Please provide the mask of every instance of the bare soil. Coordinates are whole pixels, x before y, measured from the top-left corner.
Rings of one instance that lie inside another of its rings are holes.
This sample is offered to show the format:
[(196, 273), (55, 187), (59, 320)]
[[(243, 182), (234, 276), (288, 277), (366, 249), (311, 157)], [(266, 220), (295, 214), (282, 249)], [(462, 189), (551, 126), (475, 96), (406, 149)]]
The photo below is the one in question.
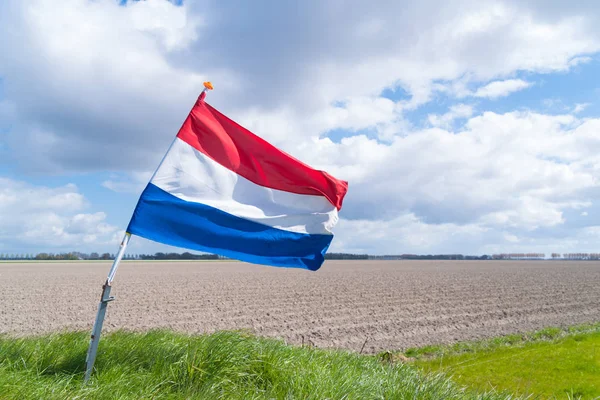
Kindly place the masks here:
[[(117, 300), (109, 304), (104, 330), (144, 330), (158, 327), (193, 333), (211, 332), (217, 330), (246, 329), (259, 335), (283, 338), (290, 343), (343, 348), (368, 353), (425, 345), (483, 338), (544, 328), (600, 321), (600, 262), (408, 261), (327, 261), (318, 272), (251, 265), (237, 262), (123, 262), (111, 289)], [(0, 332), (15, 336), (66, 330), (91, 330), (101, 290), (111, 263), (97, 262), (75, 263), (0, 263)]]

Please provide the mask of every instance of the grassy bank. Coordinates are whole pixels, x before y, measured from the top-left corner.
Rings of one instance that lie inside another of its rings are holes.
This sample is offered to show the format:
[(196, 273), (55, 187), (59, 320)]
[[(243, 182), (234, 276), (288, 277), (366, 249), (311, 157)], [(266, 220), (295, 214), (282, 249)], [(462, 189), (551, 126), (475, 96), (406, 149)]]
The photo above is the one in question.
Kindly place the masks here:
[(23, 338), (0, 337), (0, 399), (181, 399), (509, 399), (531, 395), (527, 398), (592, 399), (600, 395), (600, 324), (562, 329), (549, 329), (522, 335), (512, 335), (479, 342), (462, 343), (451, 346), (431, 346), (408, 350), (404, 354), (390, 353), (368, 356), (348, 352), (289, 346), (280, 341), (255, 337), (244, 333), (222, 332), (210, 335), (193, 336), (164, 331), (141, 333), (116, 332), (103, 337), (93, 379), (86, 387), (82, 385), (83, 371), (88, 341), (88, 332), (66, 333)]
[(340, 351), (331, 351), (288, 346), (279, 341), (259, 338), (239, 333), (223, 332), (205, 336), (190, 336), (164, 331), (155, 331), (143, 334), (118, 332), (104, 336), (101, 343), (96, 373), (88, 386), (82, 386), (83, 369), (88, 341), (88, 333), (68, 333), (16, 339), (0, 336), (0, 399), (177, 399), (182, 398), (219, 399), (252, 399), (256, 398), (291, 399), (490, 399), (507, 398), (499, 395), (467, 394), (442, 375), (421, 373), (415, 366), (385, 363), (375, 356), (363, 356)]
[(427, 373), (435, 373), (442, 372), (459, 384), (478, 390), (506, 390), (519, 395), (532, 395), (547, 399), (600, 399), (600, 324), (592, 324), (563, 329), (550, 328), (528, 334), (507, 336), (479, 342), (463, 343), (452, 346), (432, 346), (406, 351), (405, 356), (415, 359), (414, 363)]

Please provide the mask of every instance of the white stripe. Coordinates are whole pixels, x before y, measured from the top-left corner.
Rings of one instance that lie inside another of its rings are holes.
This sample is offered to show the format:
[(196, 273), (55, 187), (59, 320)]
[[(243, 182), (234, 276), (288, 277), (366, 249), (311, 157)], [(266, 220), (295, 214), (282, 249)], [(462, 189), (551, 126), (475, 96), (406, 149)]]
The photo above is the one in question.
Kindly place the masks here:
[(332, 229), (339, 219), (337, 209), (323, 196), (296, 194), (264, 187), (254, 183), (226, 168), (178, 138), (170, 148), (151, 181), (155, 185), (165, 191), (185, 201), (201, 203), (216, 208), (233, 215), (273, 227), (293, 232), (315, 234), (332, 234)]

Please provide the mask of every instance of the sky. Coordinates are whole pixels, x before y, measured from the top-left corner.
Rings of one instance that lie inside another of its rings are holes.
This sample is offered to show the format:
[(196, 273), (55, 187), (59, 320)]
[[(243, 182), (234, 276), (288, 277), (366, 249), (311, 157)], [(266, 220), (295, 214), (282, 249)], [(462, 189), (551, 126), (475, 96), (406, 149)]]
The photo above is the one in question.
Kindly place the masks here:
[[(74, 251), (115, 253), (140, 194), (208, 79), (215, 87), (206, 100), (223, 113), (290, 154), (350, 183), (330, 251), (378, 254), (489, 254), (505, 252), (596, 252), (600, 251), (600, 26), (600, 5), (597, 1), (515, 0), (399, 1), (318, 1), (288, 2), (125, 0), (2, 0), (0, 8), (0, 254)], [(134, 237), (129, 252), (183, 251)]]

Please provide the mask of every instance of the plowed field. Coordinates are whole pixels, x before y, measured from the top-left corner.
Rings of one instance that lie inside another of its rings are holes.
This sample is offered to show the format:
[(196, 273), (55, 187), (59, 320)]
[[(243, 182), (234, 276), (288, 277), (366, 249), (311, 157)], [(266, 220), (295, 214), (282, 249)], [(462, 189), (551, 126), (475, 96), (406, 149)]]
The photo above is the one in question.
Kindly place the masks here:
[[(123, 262), (119, 270), (111, 293), (117, 298), (108, 307), (105, 331), (120, 329), (139, 330), (160, 327), (195, 333), (227, 329), (247, 329), (259, 335), (285, 338), (289, 343), (346, 348), (369, 353), (383, 350), (488, 337), (542, 328), (600, 321), (600, 262), (409, 261), (327, 261), (318, 272), (249, 265), (235, 262)], [(0, 333), (19, 335), (74, 329), (91, 330), (103, 282), (111, 263), (83, 262), (79, 263), (0, 263)]]

